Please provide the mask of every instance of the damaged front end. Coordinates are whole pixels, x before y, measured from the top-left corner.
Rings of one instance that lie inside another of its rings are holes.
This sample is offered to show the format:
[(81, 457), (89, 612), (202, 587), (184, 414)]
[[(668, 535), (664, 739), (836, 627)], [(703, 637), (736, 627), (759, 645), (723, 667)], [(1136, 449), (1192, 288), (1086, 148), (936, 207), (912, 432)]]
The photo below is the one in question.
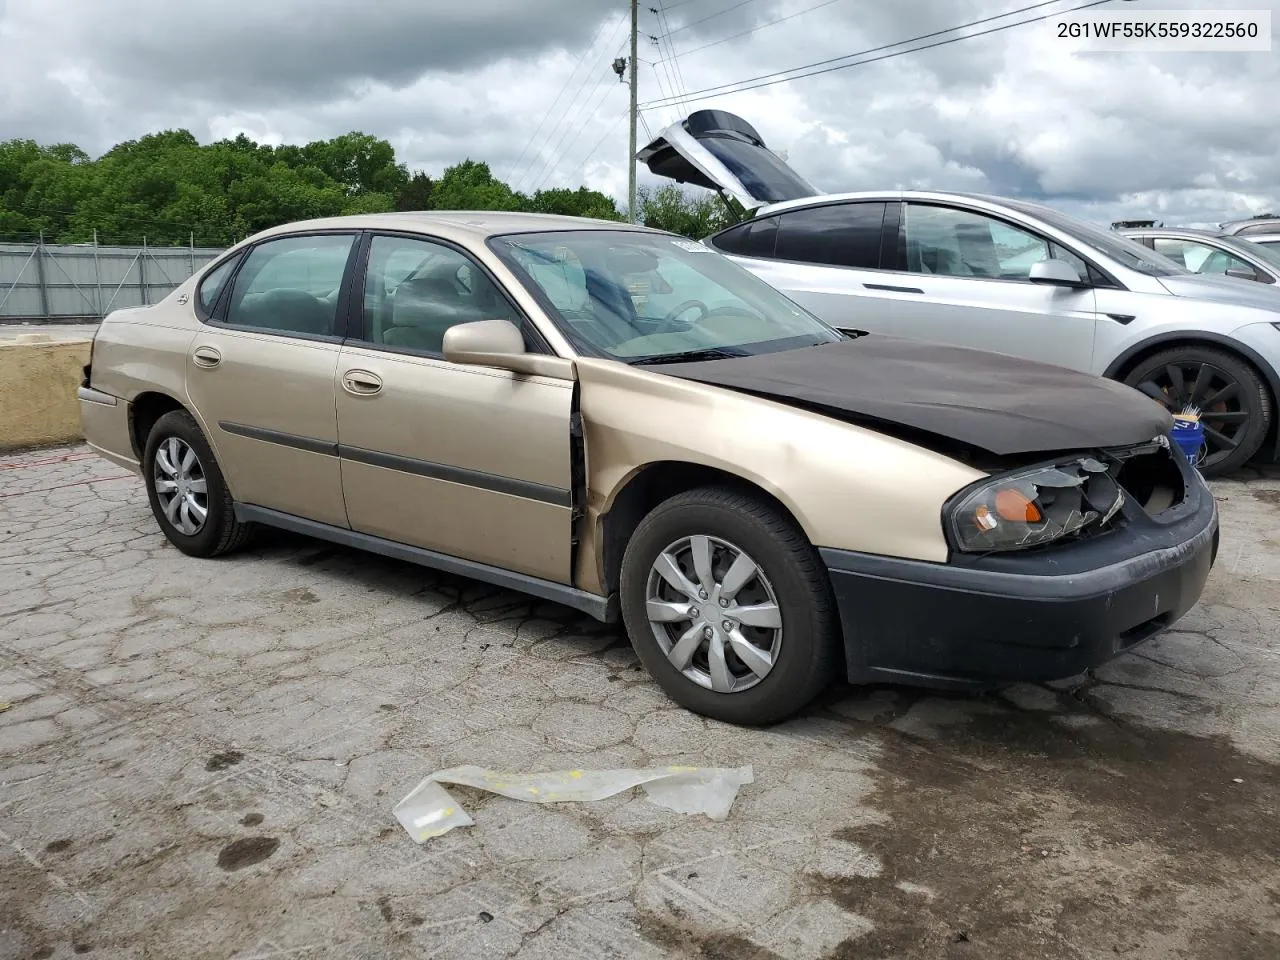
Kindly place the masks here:
[(1135, 512), (1157, 519), (1186, 501), (1188, 483), (1199, 482), (1193, 470), (1178, 463), (1180, 455), (1162, 435), (1145, 444), (1069, 454), (1027, 465), (991, 471), (988, 476), (955, 494), (944, 507), (944, 525), (950, 546), (955, 553), (976, 555), (1029, 550), (1103, 535), (1125, 526)]

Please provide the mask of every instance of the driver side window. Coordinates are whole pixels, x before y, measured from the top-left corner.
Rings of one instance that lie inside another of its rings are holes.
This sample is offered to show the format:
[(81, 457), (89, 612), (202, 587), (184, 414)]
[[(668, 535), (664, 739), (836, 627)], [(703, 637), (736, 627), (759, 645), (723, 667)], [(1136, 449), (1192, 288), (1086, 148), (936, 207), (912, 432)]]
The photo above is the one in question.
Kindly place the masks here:
[(1082, 259), (1049, 240), (1000, 220), (970, 211), (930, 205), (907, 203), (905, 214), (905, 229), (908, 271), (914, 273), (979, 279), (1028, 280), (1031, 268), (1034, 264), (1050, 258), (1063, 260), (1071, 264), (1083, 278), (1091, 275), (1088, 266)]
[(521, 317), (492, 280), (464, 254), (447, 245), (423, 239), (383, 235), (372, 237), (365, 276), (363, 338), (370, 343), (438, 355), (442, 355), (444, 334), (455, 324), (500, 318), (525, 329)]

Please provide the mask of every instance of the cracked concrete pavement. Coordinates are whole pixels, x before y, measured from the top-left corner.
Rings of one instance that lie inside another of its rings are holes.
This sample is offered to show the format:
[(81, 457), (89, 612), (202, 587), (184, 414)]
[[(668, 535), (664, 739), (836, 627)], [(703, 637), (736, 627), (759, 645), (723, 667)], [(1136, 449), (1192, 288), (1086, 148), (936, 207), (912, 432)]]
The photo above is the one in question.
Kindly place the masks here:
[[(979, 698), (836, 686), (802, 717), (768, 730), (733, 729), (674, 708), (647, 678), (621, 634), (558, 606), (303, 538), (270, 533), (250, 551), (212, 562), (185, 558), (162, 539), (138, 480), (78, 447), (0, 457), (0, 958), (91, 957), (788, 958), (1269, 958), (1280, 955), (1280, 472), (1214, 484), (1223, 514), (1223, 551), (1201, 604), (1172, 632), (1088, 676)], [(670, 763), (755, 767), (725, 822), (664, 811), (635, 791), (599, 803), (535, 806), (452, 787), (477, 824), (418, 847), (396, 824), (391, 807), (431, 770), (468, 763), (524, 771)]]

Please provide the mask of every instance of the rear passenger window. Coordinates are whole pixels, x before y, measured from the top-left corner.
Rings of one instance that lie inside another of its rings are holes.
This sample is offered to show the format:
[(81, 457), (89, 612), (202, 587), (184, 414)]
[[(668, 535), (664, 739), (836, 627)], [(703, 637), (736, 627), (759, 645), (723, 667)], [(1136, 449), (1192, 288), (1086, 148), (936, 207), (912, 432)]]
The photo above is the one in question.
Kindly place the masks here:
[(886, 206), (884, 202), (856, 202), (796, 210), (780, 215), (775, 255), (780, 259), (804, 263), (870, 269), (879, 269), (882, 228)]
[(292, 333), (326, 336), (335, 334), (335, 318), (344, 275), (355, 236), (347, 234), (290, 237), (264, 242), (250, 251), (236, 279), (225, 320), (229, 324)]
[(757, 258), (770, 258), (774, 257), (778, 223), (776, 216), (752, 221), (726, 231), (715, 238), (712, 245), (726, 254)]
[(197, 295), (200, 303), (206, 313), (211, 312), (228, 278), (239, 260), (239, 256), (233, 256), (207, 274), (200, 282)]

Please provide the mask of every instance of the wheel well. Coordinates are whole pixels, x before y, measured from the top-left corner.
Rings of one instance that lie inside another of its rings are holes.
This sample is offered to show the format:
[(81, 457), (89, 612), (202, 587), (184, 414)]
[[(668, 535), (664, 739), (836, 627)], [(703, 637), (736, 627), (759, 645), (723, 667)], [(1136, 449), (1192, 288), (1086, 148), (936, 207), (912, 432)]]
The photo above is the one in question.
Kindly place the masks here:
[[(1121, 382), (1140, 364), (1156, 354), (1178, 348), (1203, 348), (1229, 354), (1238, 361), (1251, 369), (1259, 378), (1271, 401), (1271, 409), (1275, 411), (1280, 400), (1275, 385), (1275, 377), (1266, 370), (1252, 357), (1228, 343), (1193, 336), (1159, 341), (1146, 346), (1139, 350), (1108, 372), (1109, 377)], [(1276, 448), (1280, 423), (1280, 417), (1274, 416), (1260, 451)]]
[(148, 435), (155, 424), (162, 416), (174, 410), (184, 409), (181, 403), (166, 394), (155, 392), (146, 392), (139, 395), (131, 404), (130, 427), (130, 437), (134, 452), (140, 463)]
[(728, 472), (712, 467), (679, 461), (664, 461), (649, 464), (636, 474), (616, 496), (611, 508), (602, 521), (602, 555), (605, 590), (611, 594), (618, 591), (623, 554), (635, 529), (647, 514), (663, 501), (688, 490), (711, 485), (728, 487), (753, 496), (771, 505), (795, 523), (795, 518), (789, 509), (774, 496), (756, 484)]

